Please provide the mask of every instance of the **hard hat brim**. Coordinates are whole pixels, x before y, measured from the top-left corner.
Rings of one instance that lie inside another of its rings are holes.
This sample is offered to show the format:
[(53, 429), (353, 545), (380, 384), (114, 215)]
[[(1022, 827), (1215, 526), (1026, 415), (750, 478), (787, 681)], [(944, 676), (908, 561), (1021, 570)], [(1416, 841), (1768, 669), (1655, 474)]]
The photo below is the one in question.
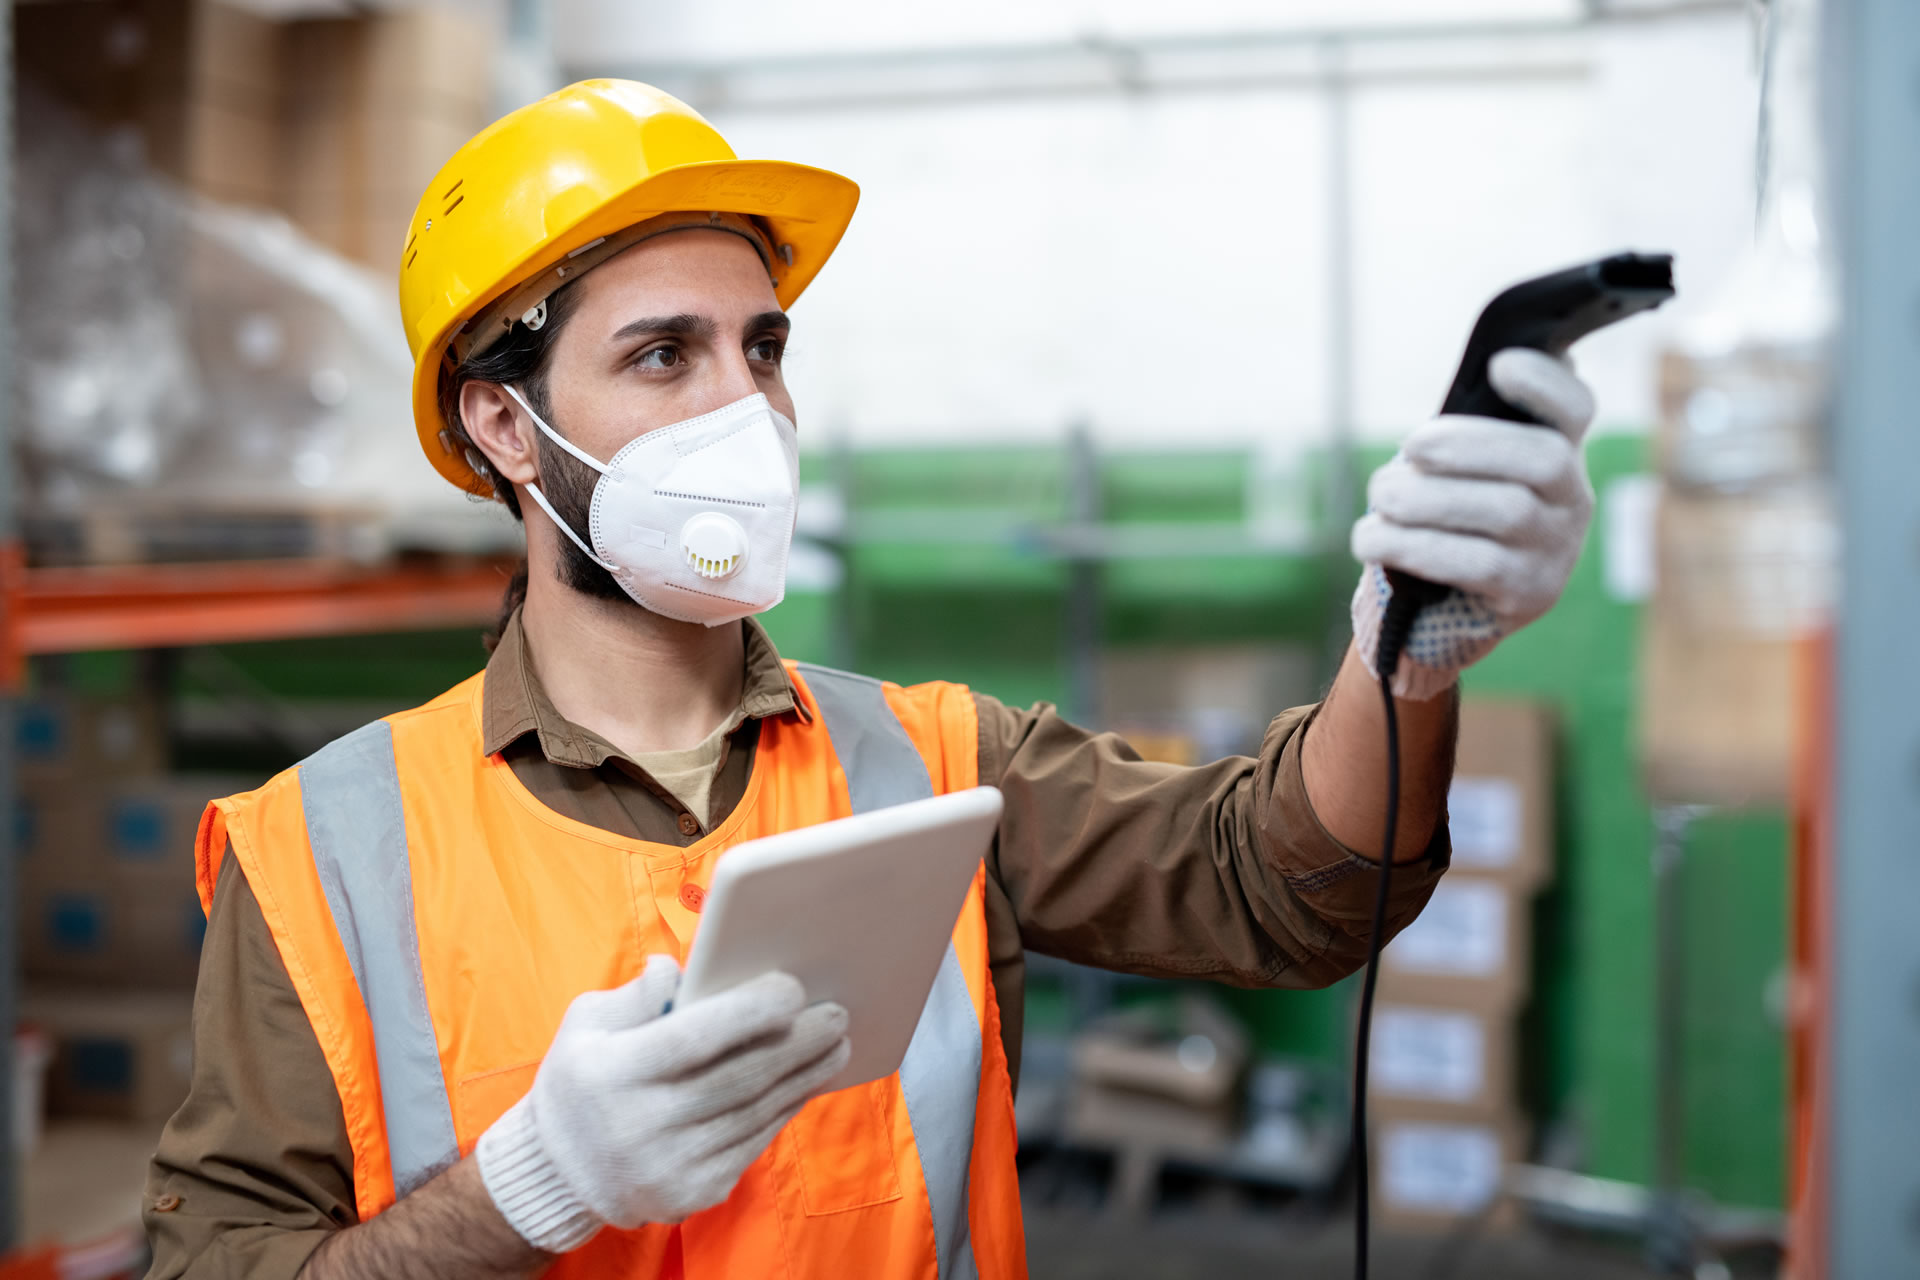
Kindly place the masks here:
[(439, 394), (447, 345), (461, 328), (493, 302), (538, 273), (552, 267), (581, 246), (662, 213), (686, 210), (709, 210), (761, 216), (770, 226), (776, 248), (791, 246), (791, 263), (775, 263), (775, 295), (782, 308), (791, 306), (829, 258), (845, 232), (858, 202), (859, 186), (842, 175), (809, 166), (770, 160), (724, 160), (689, 163), (661, 170), (606, 200), (584, 190), (581, 217), (560, 225), (492, 289), (465, 300), (425, 348), (416, 364), (412, 406), (421, 447), (438, 472), (456, 486), (481, 496), (492, 497), (492, 486), (463, 457), (441, 443), (446, 426), (440, 411)]

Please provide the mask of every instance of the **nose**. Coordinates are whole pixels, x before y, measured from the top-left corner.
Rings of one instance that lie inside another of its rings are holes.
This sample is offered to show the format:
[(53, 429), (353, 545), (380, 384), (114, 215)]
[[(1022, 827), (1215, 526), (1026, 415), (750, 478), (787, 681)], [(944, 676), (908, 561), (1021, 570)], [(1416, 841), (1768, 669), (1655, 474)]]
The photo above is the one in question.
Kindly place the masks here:
[(710, 385), (704, 388), (703, 405), (696, 411), (700, 413), (709, 412), (760, 392), (761, 388), (755, 376), (751, 362), (743, 351), (735, 349), (726, 352), (720, 359), (708, 366), (713, 372)]

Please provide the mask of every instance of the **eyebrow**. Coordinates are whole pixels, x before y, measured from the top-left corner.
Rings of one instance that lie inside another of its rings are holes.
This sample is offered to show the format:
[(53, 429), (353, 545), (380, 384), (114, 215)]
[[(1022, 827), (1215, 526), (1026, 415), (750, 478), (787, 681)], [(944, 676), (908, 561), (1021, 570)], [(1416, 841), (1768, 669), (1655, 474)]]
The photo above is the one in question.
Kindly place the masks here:
[[(718, 325), (709, 317), (688, 312), (670, 315), (646, 317), (628, 322), (612, 335), (611, 340), (618, 342), (637, 338), (674, 335), (710, 340), (718, 333)], [(791, 330), (791, 321), (784, 311), (776, 309), (756, 314), (745, 323), (744, 332), (749, 333), (772, 330), (784, 333)]]
[(617, 341), (650, 336), (675, 335), (710, 339), (717, 331), (717, 325), (709, 317), (688, 313), (647, 317), (631, 321), (612, 334), (612, 340)]
[(784, 333), (791, 331), (791, 321), (784, 311), (775, 309), (761, 313), (749, 319), (743, 329), (748, 334), (768, 330), (772, 330)]

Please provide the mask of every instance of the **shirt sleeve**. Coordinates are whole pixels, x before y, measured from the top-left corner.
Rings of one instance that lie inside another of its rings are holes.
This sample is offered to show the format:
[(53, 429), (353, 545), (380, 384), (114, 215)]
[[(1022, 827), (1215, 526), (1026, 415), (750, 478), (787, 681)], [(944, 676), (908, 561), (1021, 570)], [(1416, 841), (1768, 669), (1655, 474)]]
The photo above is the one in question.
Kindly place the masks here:
[(141, 1210), (154, 1257), (148, 1280), (292, 1279), (328, 1234), (357, 1220), (352, 1182), (352, 1153), (341, 1104), (328, 1066), (251, 888), (230, 854), (221, 864), (204, 944), (193, 1009), (193, 1061), (188, 1098), (167, 1124), (151, 1164)]
[[(1074, 727), (1046, 703), (1018, 712), (985, 694), (975, 694), (980, 723), (980, 781), (1000, 787), (1006, 806), (988, 868), (1011, 904), (1025, 948), (1074, 962), (1148, 976), (1215, 980), (1248, 987), (1327, 986), (1365, 963), (1379, 863), (1345, 847), (1326, 832), (1307, 800), (1300, 747), (1319, 706), (1286, 710), (1271, 723), (1257, 757), (1232, 757), (1194, 768), (1142, 760), (1121, 738)], [(1451, 847), (1443, 820), (1424, 859), (1394, 865), (1388, 916), (1389, 938), (1419, 914), (1444, 867)]]

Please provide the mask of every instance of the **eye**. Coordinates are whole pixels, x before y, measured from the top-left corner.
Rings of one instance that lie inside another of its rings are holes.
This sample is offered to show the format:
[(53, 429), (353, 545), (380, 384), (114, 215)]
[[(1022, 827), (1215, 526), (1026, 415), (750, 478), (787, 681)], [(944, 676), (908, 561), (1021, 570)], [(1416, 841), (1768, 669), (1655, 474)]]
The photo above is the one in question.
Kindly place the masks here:
[(666, 369), (676, 367), (685, 362), (684, 354), (677, 345), (664, 344), (649, 349), (639, 355), (635, 361), (635, 367), (647, 369)]
[(783, 357), (784, 341), (777, 337), (766, 337), (756, 341), (748, 347), (747, 352), (749, 359), (779, 366)]

